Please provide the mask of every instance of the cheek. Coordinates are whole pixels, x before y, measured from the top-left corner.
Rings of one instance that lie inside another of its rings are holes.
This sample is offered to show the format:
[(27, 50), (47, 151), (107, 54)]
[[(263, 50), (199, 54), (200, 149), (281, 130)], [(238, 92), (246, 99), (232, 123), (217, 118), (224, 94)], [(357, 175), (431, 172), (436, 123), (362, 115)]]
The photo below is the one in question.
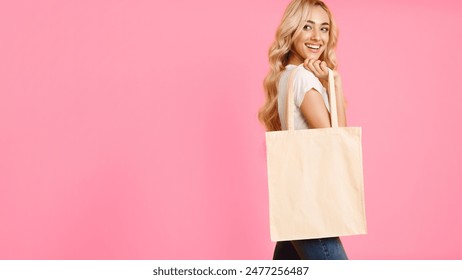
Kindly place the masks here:
[(293, 45), (298, 46), (299, 46), (304, 43), (302, 42), (304, 41), (302, 37), (299, 35), (295, 38), (294, 37)]
[(294, 43), (295, 47), (295, 49), (299, 52), (303, 52), (303, 51), (305, 48), (304, 42), (302, 41), (297, 41), (295, 45)]

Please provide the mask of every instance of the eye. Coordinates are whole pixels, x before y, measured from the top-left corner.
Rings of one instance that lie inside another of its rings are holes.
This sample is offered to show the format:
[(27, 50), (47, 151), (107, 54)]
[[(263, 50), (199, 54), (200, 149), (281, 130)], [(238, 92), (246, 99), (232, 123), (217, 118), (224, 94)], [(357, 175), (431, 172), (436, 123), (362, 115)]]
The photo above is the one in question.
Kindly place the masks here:
[(302, 28), (305, 30), (310, 30), (313, 28), (309, 25), (306, 25)]
[(327, 28), (321, 28), (321, 31), (325, 32), (329, 32), (329, 29)]

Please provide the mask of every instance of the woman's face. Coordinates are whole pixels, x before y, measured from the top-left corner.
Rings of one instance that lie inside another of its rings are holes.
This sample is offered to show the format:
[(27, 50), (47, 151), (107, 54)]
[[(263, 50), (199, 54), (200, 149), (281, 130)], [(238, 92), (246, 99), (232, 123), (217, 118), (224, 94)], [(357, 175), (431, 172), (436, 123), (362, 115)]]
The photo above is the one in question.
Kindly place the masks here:
[(311, 14), (307, 20), (304, 27), (294, 39), (293, 43), (291, 60), (290, 63), (295, 64), (301, 64), (307, 58), (318, 60), (326, 48), (329, 40), (329, 30), (330, 26), (329, 24), (330, 20), (326, 11), (321, 6), (314, 6), (311, 10)]

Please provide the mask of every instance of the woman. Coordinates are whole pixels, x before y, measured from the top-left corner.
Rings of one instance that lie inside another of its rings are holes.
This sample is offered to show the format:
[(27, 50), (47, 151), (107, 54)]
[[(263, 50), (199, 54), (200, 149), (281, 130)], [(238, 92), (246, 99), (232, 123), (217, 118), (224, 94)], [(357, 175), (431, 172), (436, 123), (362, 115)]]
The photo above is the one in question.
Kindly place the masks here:
[[(341, 77), (336, 70), (337, 66), (334, 50), (337, 43), (338, 31), (330, 10), (322, 1), (314, 0), (293, 0), (287, 7), (277, 31), (275, 40), (271, 46), (269, 52), (270, 70), (264, 81), (264, 87), (266, 94), (266, 101), (259, 113), (259, 118), (264, 124), (268, 131), (283, 130), (287, 129), (285, 117), (285, 103), (287, 92), (287, 85), (289, 73), (297, 67), (301, 68), (296, 73), (294, 79), (294, 95), (296, 107), (295, 114), (295, 129), (324, 128), (331, 126), (329, 113), (328, 86), (328, 68), (334, 70), (335, 85), (339, 126), (346, 126), (345, 101), (343, 95)], [(339, 237), (327, 238), (299, 240), (277, 242), (274, 253), (273, 259), (348, 259)]]

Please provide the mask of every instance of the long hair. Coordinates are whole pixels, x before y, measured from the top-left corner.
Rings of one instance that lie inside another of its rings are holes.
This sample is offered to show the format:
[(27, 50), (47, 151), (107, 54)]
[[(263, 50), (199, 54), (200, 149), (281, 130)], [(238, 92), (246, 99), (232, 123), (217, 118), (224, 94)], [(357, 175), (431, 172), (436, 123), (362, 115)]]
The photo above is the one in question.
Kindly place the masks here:
[(331, 12), (325, 4), (319, 0), (292, 0), (287, 7), (284, 13), (280, 24), (277, 29), (275, 39), (269, 49), (269, 60), (270, 68), (269, 72), (265, 78), (263, 83), (266, 99), (264, 104), (260, 109), (258, 113), (258, 118), (265, 126), (267, 131), (281, 130), (281, 125), (278, 113), (277, 100), (277, 89), (280, 76), (288, 62), (293, 44), (293, 39), (302, 29), (308, 18), (312, 6), (321, 6), (327, 13), (330, 19), (329, 40), (325, 50), (321, 55), (320, 60), (325, 61), (328, 67), (335, 70), (337, 66), (335, 55), (335, 48), (337, 44), (338, 36), (338, 29), (336, 25)]

